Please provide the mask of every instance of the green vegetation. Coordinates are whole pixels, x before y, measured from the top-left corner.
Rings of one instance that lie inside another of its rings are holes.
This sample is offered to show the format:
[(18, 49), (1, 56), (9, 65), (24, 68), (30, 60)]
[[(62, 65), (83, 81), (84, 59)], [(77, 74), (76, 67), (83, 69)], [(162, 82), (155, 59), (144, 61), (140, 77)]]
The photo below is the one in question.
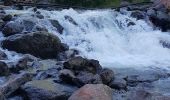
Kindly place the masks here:
[[(112, 6), (113, 7), (114, 6), (115, 7), (119, 6), (122, 0), (51, 0), (51, 2), (58, 4), (67, 5), (71, 6), (75, 6), (90, 7), (108, 7)], [(151, 0), (127, 0), (131, 3), (144, 2), (149, 1)]]
[(52, 2), (54, 2), (58, 4), (62, 4), (72, 6), (76, 6), (91, 7), (102, 7), (115, 6), (119, 6), (120, 4), (120, 0), (52, 0)]

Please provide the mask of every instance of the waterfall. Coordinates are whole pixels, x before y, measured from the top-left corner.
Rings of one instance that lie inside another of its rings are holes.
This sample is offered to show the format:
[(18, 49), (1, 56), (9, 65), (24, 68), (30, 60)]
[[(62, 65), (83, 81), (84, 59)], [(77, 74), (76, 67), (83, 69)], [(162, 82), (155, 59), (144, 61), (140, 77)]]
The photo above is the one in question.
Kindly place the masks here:
[[(160, 42), (161, 40), (166, 41), (170, 40), (170, 36), (168, 32), (162, 32), (158, 29), (154, 29), (149, 21), (142, 20), (138, 20), (129, 16), (131, 12), (124, 10), (120, 13), (113, 10), (94, 10), (80, 11), (72, 9), (66, 9), (58, 11), (50, 11), (38, 9), (45, 18), (41, 19), (36, 18), (34, 19), (37, 24), (47, 28), (49, 32), (50, 32), (60, 37), (60, 38), (64, 43), (68, 44), (70, 48), (79, 50), (81, 55), (88, 58), (95, 59), (99, 60), (103, 66), (116, 67), (126, 66), (131, 67), (139, 67), (156, 66), (168, 68), (170, 65), (170, 50), (162, 46)], [(20, 16), (15, 20), (18, 21), (31, 17), (30, 15), (36, 13), (31, 9), (26, 10), (6, 10), (7, 14), (8, 13), (16, 14)], [(49, 19), (53, 19), (58, 21), (63, 26), (64, 30), (63, 34), (58, 33), (55, 27), (53, 27), (49, 21)], [(66, 19), (66, 15), (70, 17), (72, 21)]]

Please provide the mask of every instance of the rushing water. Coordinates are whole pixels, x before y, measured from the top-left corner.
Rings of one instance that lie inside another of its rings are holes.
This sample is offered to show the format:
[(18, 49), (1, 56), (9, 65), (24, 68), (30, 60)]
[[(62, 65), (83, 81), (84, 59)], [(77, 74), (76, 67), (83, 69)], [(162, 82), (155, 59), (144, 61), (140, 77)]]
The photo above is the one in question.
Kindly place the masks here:
[[(130, 17), (130, 12), (124, 11), (121, 13), (112, 10), (108, 10), (90, 11), (92, 10), (84, 11), (78, 11), (71, 9), (67, 9), (60, 11), (53, 11), (39, 10), (45, 17), (44, 19), (40, 19), (30, 16), (35, 13), (30, 9), (26, 10), (6, 10), (7, 13), (18, 14), (20, 17), (15, 20), (18, 21), (22, 21), (22, 19), (30, 19), (35, 21), (39, 25), (47, 28), (51, 32), (60, 37), (63, 42), (67, 44), (72, 48), (79, 50), (82, 55), (88, 58), (98, 59), (104, 66), (120, 67), (123, 66), (139, 67), (148, 66), (157, 66), (166, 67), (166, 68), (170, 66), (170, 51), (168, 48), (164, 48), (160, 42), (160, 40), (170, 41), (170, 37), (169, 33), (164, 33), (158, 30), (154, 30), (149, 22), (149, 21), (140, 20), (136, 20), (135, 18)], [(60, 24), (65, 28), (63, 34), (59, 34), (55, 28), (51, 25), (48, 19), (53, 19), (58, 20)], [(75, 21), (76, 25), (70, 22), (69, 20), (65, 19), (65, 16), (69, 16)], [(130, 23), (134, 24), (136, 25), (130, 25)]]

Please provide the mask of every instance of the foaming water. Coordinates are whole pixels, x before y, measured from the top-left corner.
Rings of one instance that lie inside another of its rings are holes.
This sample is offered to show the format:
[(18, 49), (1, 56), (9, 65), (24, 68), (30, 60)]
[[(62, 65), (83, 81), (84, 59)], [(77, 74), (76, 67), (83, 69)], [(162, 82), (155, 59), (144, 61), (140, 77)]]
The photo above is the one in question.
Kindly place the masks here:
[[(46, 17), (43, 19), (34, 18), (37, 24), (47, 28), (49, 32), (51, 32), (60, 37), (61, 40), (72, 48), (79, 50), (82, 55), (88, 58), (97, 59), (105, 66), (119, 67), (123, 66), (134, 67), (155, 66), (166, 67), (166, 68), (170, 66), (170, 51), (168, 48), (164, 48), (160, 42), (161, 39), (166, 41), (170, 40), (170, 36), (168, 33), (164, 33), (158, 30), (154, 30), (149, 22), (150, 21), (137, 20), (129, 16), (131, 12), (124, 11), (122, 14), (118, 12), (112, 10), (108, 10), (92, 11), (91, 10), (85, 11), (76, 11), (72, 9), (66, 9), (61, 11), (55, 11), (37, 10), (41, 12), (41, 14)], [(9, 13), (18, 14), (20, 17), (15, 21), (20, 21), (25, 18), (33, 18), (29, 15), (34, 14), (31, 8), (30, 9), (21, 11), (17, 10), (8, 10), (5, 12)], [(60, 24), (65, 28), (63, 34), (59, 34), (56, 29), (56, 28), (51, 25), (48, 19), (53, 19), (58, 20)], [(65, 18), (65, 16), (70, 16), (76, 24), (72, 22)]]

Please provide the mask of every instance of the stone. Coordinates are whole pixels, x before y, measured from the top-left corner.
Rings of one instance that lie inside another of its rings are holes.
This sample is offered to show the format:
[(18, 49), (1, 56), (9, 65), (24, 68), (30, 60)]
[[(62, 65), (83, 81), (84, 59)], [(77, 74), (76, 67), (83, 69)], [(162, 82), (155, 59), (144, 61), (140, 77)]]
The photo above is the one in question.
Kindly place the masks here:
[(8, 14), (9, 15), (5, 15), (2, 19), (4, 21), (11, 21), (13, 17), (12, 15)]
[(73, 92), (77, 90), (77, 87), (72, 86), (68, 85), (61, 84), (57, 83), (53, 83), (55, 82), (51, 79), (46, 79), (48, 80), (36, 80), (26, 83), (22, 88), (23, 91), (25, 91), (27, 96), (29, 100), (66, 100), (70, 97)]
[(71, 69), (75, 71), (77, 70), (78, 71), (86, 71), (91, 73), (95, 73), (94, 74), (98, 72), (102, 69), (101, 64), (100, 66), (99, 61), (91, 59), (90, 60), (85, 58), (83, 58), (79, 56), (77, 57), (72, 58), (65, 62), (64, 63), (64, 68), (69, 69)]
[(139, 11), (133, 11), (131, 14), (131, 16), (137, 19), (137, 20), (144, 19), (145, 19), (145, 16), (143, 12)]
[(66, 19), (64, 20), (67, 20), (71, 23), (76, 26), (78, 26), (78, 25), (74, 20), (73, 18), (67, 15), (63, 17)]
[(126, 90), (127, 88), (127, 84), (125, 80), (120, 78), (116, 78), (113, 80), (112, 81), (109, 85), (111, 88), (121, 90), (121, 89)]
[(49, 20), (53, 26), (53, 28), (54, 26), (61, 35), (63, 31), (64, 30), (63, 26), (61, 26), (59, 22), (56, 20)]
[(10, 76), (9, 80), (5, 83), (6, 84), (1, 85), (0, 89), (0, 93), (1, 93), (6, 97), (7, 97), (21, 87), (21, 85), (22, 85), (31, 80), (32, 78), (32, 74), (23, 72), (23, 73), (15, 75)]
[(7, 60), (8, 58), (5, 52), (4, 52), (0, 50), (0, 60)]
[(95, 74), (84, 72), (80, 72), (76, 77), (74, 80), (74, 83), (78, 86), (80, 87), (85, 85), (86, 84), (102, 84), (102, 80), (100, 76), (101, 75)]
[(22, 32), (24, 28), (21, 23), (12, 21), (11, 21), (7, 23), (2, 30), (2, 33), (5, 34), (3, 35), (7, 37), (8, 36), (21, 33)]
[(105, 84), (109, 84), (114, 78), (114, 74), (113, 70), (111, 70), (107, 68), (103, 69), (102, 70), (100, 73), (100, 77), (101, 77), (103, 83)]
[(67, 100), (113, 100), (112, 95), (112, 89), (105, 85), (101, 84), (88, 84), (84, 86), (72, 94), (72, 96)]
[(76, 77), (72, 71), (67, 69), (64, 69), (60, 71), (59, 74), (59, 78), (63, 81), (70, 84), (73, 84), (73, 81), (75, 78)]
[(19, 53), (28, 54), (26, 53), (31, 54), (37, 57), (39, 57), (45, 59), (52, 58), (56, 58), (59, 53), (67, 50), (69, 48), (65, 48), (65, 45), (63, 45), (58, 37), (50, 33), (46, 32), (32, 32), (34, 33), (22, 34), (17, 34), (9, 37), (3, 41), (2, 42), (2, 47), (11, 51), (15, 51)]
[(9, 74), (9, 70), (8, 66), (5, 62), (1, 61), (0, 62), (0, 76), (8, 75)]

